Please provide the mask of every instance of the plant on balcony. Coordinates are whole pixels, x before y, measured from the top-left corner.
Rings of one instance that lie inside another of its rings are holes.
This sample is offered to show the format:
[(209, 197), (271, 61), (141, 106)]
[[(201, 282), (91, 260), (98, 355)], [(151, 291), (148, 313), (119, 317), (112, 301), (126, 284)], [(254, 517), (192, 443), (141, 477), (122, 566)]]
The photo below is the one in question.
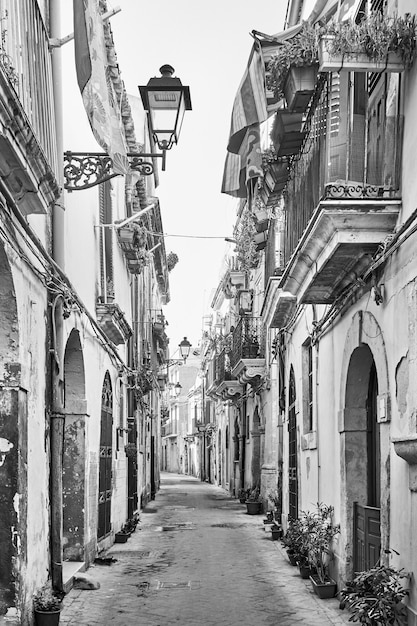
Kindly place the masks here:
[(340, 605), (342, 609), (347, 606), (351, 615), (349, 620), (370, 626), (381, 624), (404, 626), (407, 622), (407, 616), (406, 607), (403, 602), (409, 591), (403, 586), (403, 582), (408, 576), (402, 569), (398, 570), (392, 567), (383, 565), (378, 565), (368, 570), (359, 572), (352, 581), (347, 582), (345, 587), (341, 592), (341, 601)]
[(257, 252), (255, 243), (253, 238), (256, 233), (256, 229), (254, 223), (254, 219), (250, 212), (247, 209), (244, 213), (235, 233), (236, 243), (236, 250), (237, 260), (239, 267), (242, 271), (247, 272), (256, 267), (259, 260), (259, 253)]
[(145, 266), (149, 265), (149, 264), (153, 257), (151, 252), (150, 252), (143, 247), (140, 247), (136, 250), (135, 257), (136, 258), (128, 259), (128, 264), (129, 270), (133, 273), (140, 274)]
[(245, 331), (242, 343), (242, 358), (257, 358), (259, 354), (260, 350), (260, 346), (257, 332), (255, 328), (250, 328)]
[(115, 297), (114, 284), (113, 280), (109, 278), (108, 277), (106, 284), (106, 300), (109, 304), (110, 303), (114, 302)]
[(167, 267), (169, 272), (172, 271), (172, 270), (178, 262), (179, 260), (179, 258), (177, 254), (171, 251), (167, 256)]
[(286, 98), (290, 110), (304, 111), (314, 90), (318, 68), (318, 30), (312, 25), (304, 23), (299, 33), (281, 45), (271, 59), (268, 66), (269, 73), (268, 80), (268, 88), (272, 90), (277, 98)]
[(125, 446), (125, 453), (128, 458), (135, 459), (137, 458), (137, 451), (138, 453), (137, 445), (134, 443), (127, 443)]
[[(322, 38), (321, 47), (323, 52), (323, 45), (330, 58), (330, 61), (348, 70), (350, 61), (360, 63), (359, 56), (364, 55), (365, 59), (362, 71), (381, 71), (388, 67), (391, 53), (398, 55), (401, 62), (407, 68), (411, 66), (414, 60), (416, 52), (416, 34), (417, 28), (416, 17), (406, 13), (404, 17), (390, 16), (384, 16), (378, 12), (373, 12), (357, 24), (349, 20), (341, 22), (332, 22), (321, 29), (320, 33)], [(372, 68), (368, 62), (380, 63), (380, 67)], [(355, 70), (360, 71), (359, 67)], [(330, 71), (325, 68), (324, 71)]]
[(18, 75), (14, 66), (11, 56), (7, 53), (6, 48), (7, 29), (5, 25), (7, 21), (9, 11), (5, 10), (2, 17), (0, 19), (1, 30), (0, 49), (0, 65), (3, 69), (9, 81), (16, 90), (18, 86)]
[(154, 375), (152, 370), (145, 367), (143, 367), (138, 370), (137, 375), (137, 385), (140, 389), (143, 394), (147, 393), (154, 388)]

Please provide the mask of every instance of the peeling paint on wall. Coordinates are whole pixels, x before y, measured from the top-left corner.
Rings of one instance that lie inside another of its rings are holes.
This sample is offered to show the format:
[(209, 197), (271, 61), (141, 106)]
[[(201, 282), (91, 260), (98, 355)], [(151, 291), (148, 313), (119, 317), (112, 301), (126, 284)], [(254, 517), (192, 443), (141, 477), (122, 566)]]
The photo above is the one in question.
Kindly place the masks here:
[(407, 397), (409, 385), (409, 373), (408, 352), (407, 355), (401, 359), (397, 365), (395, 374), (396, 386), (396, 397), (398, 409), (401, 418), (405, 416), (407, 411)]
[(10, 441), (4, 438), (0, 437), (0, 467), (4, 464), (7, 455), (14, 446)]

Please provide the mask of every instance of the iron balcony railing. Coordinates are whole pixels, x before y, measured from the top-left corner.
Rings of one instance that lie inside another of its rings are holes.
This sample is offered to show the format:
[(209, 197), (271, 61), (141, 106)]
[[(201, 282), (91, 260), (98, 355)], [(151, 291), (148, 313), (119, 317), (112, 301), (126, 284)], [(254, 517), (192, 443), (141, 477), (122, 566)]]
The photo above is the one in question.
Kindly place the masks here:
[(226, 351), (226, 349), (223, 349), (216, 358), (216, 373), (217, 381), (220, 383), (228, 380), (232, 380), (231, 370), (230, 357), (229, 351)]
[(51, 53), (49, 47), (49, 38), (45, 23), (46, 16), (42, 15), (39, 7), (39, 3), (34, 0), (0, 0), (0, 25), (1, 31), (0, 54), (0, 71), (11, 87), (21, 104), (29, 124), (35, 135), (55, 176), (58, 174), (58, 167), (56, 149), (56, 137), (51, 63)]
[(304, 124), (306, 136), (299, 154), (293, 157), (285, 195), (285, 229), (284, 264), (288, 262), (321, 199), (361, 199), (398, 197), (402, 128), (402, 117), (394, 113), (391, 117), (385, 113), (385, 96), (383, 75), (377, 81), (369, 82), (365, 73), (357, 74), (352, 82), (348, 72), (332, 73), (320, 81), (320, 88), (315, 95), (314, 104)]
[(241, 359), (259, 359), (265, 357), (265, 332), (261, 317), (253, 317), (245, 316), (241, 317), (233, 333), (233, 346), (230, 355), (230, 362), (232, 370)]

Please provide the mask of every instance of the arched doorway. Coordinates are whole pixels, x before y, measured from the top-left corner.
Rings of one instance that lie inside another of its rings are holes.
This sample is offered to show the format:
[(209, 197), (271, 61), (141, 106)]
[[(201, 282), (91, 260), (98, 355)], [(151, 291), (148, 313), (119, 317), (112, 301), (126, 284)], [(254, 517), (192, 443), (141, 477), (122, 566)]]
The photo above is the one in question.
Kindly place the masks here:
[(86, 508), (85, 497), (86, 452), (85, 446), (86, 412), (84, 359), (78, 331), (72, 329), (67, 342), (64, 357), (64, 394), (65, 422), (63, 456), (63, 475), (62, 479), (63, 491), (63, 545), (64, 561), (83, 561), (85, 544), (85, 512)]
[[(390, 444), (388, 386), (388, 369), (382, 331), (374, 317), (369, 312), (358, 312), (354, 317), (345, 342), (341, 380), (342, 387), (341, 391), (342, 407), (340, 424), (341, 450), (341, 525), (343, 532), (340, 539), (341, 561), (340, 575), (346, 579), (350, 578), (354, 571), (360, 571), (372, 567), (383, 554), (383, 549), (389, 546), (389, 464)], [(381, 406), (384, 410), (378, 415)]]
[(288, 482), (289, 504), (288, 514), (290, 518), (295, 519), (298, 517), (298, 446), (297, 433), (296, 410), (296, 393), (294, 371), (291, 365), (289, 380), (289, 412), (288, 417), (289, 421), (288, 426)]
[(112, 446), (113, 408), (113, 398), (112, 387), (109, 373), (107, 372), (105, 376), (102, 389), (101, 408), (100, 444), (99, 453), (99, 489), (98, 512), (98, 527), (97, 536), (99, 541), (111, 532), (111, 509), (112, 487), (111, 482), (112, 460), (112, 455), (113, 451)]
[[(1, 455), (0, 478), (1, 485), (0, 526), (0, 614), (4, 614), (9, 606), (15, 606), (16, 580), (23, 584), (18, 571), (25, 571), (27, 555), (26, 551), (27, 541), (26, 533), (27, 525), (27, 467), (28, 463), (27, 452), (27, 431), (28, 425), (26, 392), (20, 388), (19, 327), (14, 283), (8, 259), (4, 249), (0, 245), (0, 429), (0, 447)], [(16, 502), (19, 502), (19, 517), (17, 513)], [(20, 546), (19, 553), (16, 546)]]
[(345, 456), (346, 472), (353, 501), (353, 563), (354, 571), (362, 571), (374, 566), (380, 557), (381, 540), (380, 529), (380, 491), (381, 480), (380, 427), (377, 420), (378, 381), (376, 367), (371, 350), (366, 344), (355, 349), (350, 359), (346, 398), (345, 425), (349, 434), (345, 435), (346, 451)]

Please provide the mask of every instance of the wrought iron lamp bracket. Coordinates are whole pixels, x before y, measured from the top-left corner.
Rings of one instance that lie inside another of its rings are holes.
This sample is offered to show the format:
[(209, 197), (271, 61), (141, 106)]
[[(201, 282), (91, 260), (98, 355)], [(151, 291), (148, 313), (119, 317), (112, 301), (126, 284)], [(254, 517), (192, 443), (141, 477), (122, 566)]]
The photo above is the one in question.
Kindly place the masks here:
[[(68, 151), (64, 153), (64, 188), (69, 191), (83, 190), (93, 187), (119, 175), (113, 171), (113, 163), (111, 157), (105, 153), (81, 152), (74, 152)], [(166, 151), (159, 153), (128, 153), (127, 155), (131, 170), (139, 172), (142, 176), (148, 176), (153, 174), (155, 170), (153, 162), (143, 160), (149, 158), (162, 158), (162, 170), (165, 171)]]

